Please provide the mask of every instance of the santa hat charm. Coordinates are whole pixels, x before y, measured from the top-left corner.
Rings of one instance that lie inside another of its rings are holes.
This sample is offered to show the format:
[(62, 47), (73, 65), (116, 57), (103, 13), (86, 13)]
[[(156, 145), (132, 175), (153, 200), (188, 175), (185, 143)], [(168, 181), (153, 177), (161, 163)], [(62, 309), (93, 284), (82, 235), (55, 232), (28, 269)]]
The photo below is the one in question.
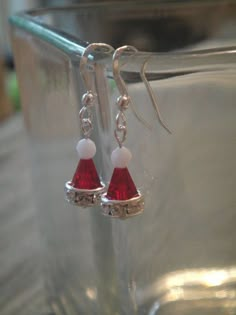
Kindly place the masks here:
[(107, 192), (101, 198), (102, 205), (103, 209), (103, 214), (109, 216), (123, 219), (139, 214), (143, 212), (144, 206), (144, 199), (140, 192), (136, 187), (131, 176), (127, 167), (128, 163), (132, 157), (131, 153), (126, 147), (122, 146), (123, 147), (117, 147), (112, 153), (111, 158), (114, 168), (110, 183)]
[(105, 187), (104, 183), (100, 180), (95, 166), (93, 160), (93, 158), (96, 152), (96, 147), (94, 142), (88, 138), (84, 138), (78, 142), (76, 149), (80, 158), (77, 168), (71, 181), (68, 181), (65, 185), (65, 192), (66, 200), (70, 203), (82, 207), (89, 207), (100, 203), (101, 194), (105, 192)]

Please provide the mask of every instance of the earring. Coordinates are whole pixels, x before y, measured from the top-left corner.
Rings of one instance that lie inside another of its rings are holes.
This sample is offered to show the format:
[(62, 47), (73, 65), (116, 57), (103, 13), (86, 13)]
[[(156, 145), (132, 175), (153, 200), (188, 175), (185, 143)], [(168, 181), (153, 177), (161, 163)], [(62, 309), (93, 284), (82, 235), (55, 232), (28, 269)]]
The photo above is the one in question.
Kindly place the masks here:
[(83, 78), (84, 83), (88, 91), (82, 96), (82, 104), (83, 106), (79, 113), (80, 125), (84, 138), (77, 143), (76, 149), (80, 159), (77, 168), (71, 181), (66, 182), (65, 187), (65, 198), (71, 204), (83, 207), (90, 207), (99, 204), (101, 196), (105, 191), (105, 184), (100, 180), (95, 166), (93, 161), (96, 151), (96, 145), (90, 138), (93, 127), (92, 118), (93, 120), (92, 110), (94, 106), (95, 99), (95, 95), (92, 90), (92, 84), (91, 79), (86, 68), (89, 54), (103, 48), (106, 53), (113, 51), (112, 47), (108, 45), (100, 43), (95, 43), (87, 46), (81, 58), (80, 65), (80, 72)]
[(123, 219), (140, 214), (144, 209), (144, 199), (140, 191), (137, 189), (129, 172), (127, 166), (132, 157), (131, 152), (123, 144), (126, 138), (127, 132), (127, 123), (125, 114), (125, 110), (127, 110), (131, 101), (130, 97), (128, 94), (124, 80), (121, 78), (119, 66), (119, 59), (124, 52), (133, 53), (137, 52), (136, 48), (129, 46), (123, 46), (116, 50), (113, 55), (113, 76), (119, 91), (121, 95), (117, 99), (116, 104), (118, 108), (118, 112), (116, 116), (116, 128), (114, 133), (118, 146), (111, 154), (111, 158), (114, 168), (110, 183), (107, 192), (101, 196), (101, 205), (103, 209), (103, 214), (111, 217)]

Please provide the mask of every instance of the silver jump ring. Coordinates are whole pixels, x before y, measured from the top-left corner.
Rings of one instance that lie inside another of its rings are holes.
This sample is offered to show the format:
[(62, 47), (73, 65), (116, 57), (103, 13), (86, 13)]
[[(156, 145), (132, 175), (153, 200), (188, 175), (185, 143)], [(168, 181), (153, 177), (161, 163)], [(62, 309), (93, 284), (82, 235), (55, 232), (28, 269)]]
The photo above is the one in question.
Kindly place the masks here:
[(81, 129), (83, 133), (86, 138), (90, 137), (91, 133), (93, 129), (93, 123), (92, 125), (93, 116), (92, 112), (88, 107), (84, 106), (83, 106), (79, 113), (80, 123)]
[[(119, 146), (121, 147), (123, 143), (126, 139), (127, 133), (127, 125), (126, 118), (125, 114), (121, 111), (120, 110), (116, 116), (116, 129), (114, 130), (114, 134)], [(118, 134), (119, 132), (121, 135), (120, 137)]]
[(90, 119), (91, 118), (84, 118), (83, 121), (81, 128), (82, 128), (83, 133), (85, 137), (86, 138), (90, 137), (91, 133), (93, 129), (92, 122)]
[(116, 119), (116, 129), (119, 130), (123, 130), (125, 127), (126, 129), (127, 123), (125, 114), (121, 111), (117, 114)]
[[(127, 130), (125, 129), (121, 130), (114, 130), (114, 134), (116, 139), (119, 146), (120, 147), (122, 147), (122, 145), (126, 139), (127, 134)], [(118, 133), (122, 133), (121, 137), (120, 135), (119, 137)]]

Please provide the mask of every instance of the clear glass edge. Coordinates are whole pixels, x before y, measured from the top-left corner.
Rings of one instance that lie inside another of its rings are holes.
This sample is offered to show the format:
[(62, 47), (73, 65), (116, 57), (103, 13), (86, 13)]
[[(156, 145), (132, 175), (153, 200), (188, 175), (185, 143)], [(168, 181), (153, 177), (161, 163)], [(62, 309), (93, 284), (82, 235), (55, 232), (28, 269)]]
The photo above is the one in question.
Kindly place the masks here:
[[(167, 73), (177, 66), (176, 71), (195, 71), (196, 69), (205, 70), (206, 65), (210, 71), (216, 64), (220, 70), (225, 62), (222, 57), (226, 55), (226, 54), (231, 57), (227, 63), (231, 65), (236, 63), (236, 46), (232, 46), (228, 47), (220, 47), (211, 49), (177, 52), (166, 52), (158, 53), (139, 51), (135, 56), (140, 60), (135, 59), (135, 66), (133, 56), (124, 56), (125, 62), (127, 66), (126, 70), (131, 72), (139, 70), (145, 60), (150, 60), (147, 73), (155, 72), (158, 66), (158, 73)], [(16, 14), (9, 17), (9, 24), (14, 27), (25, 31), (30, 34), (39, 38), (55, 47), (70, 57), (71, 60), (77, 61), (83, 53), (89, 42), (84, 41), (76, 38), (70, 39), (66, 38), (66, 32), (64, 37), (49, 26), (34, 19), (34, 17), (37, 12), (41, 12), (45, 13), (49, 11), (60, 10), (63, 8), (61, 7), (54, 8), (33, 10)], [(111, 70), (112, 56), (112, 52), (109, 56), (104, 54), (101, 58), (102, 62), (106, 62), (109, 70)], [(64, 7), (64, 10), (78, 8), (92, 8), (94, 4), (82, 4), (68, 7)], [(176, 1), (167, 1), (167, 4), (172, 5), (177, 5)], [(213, 3), (216, 1), (199, 1), (198, 3)], [(97, 8), (104, 6), (104, 2), (96, 5)], [(209, 61), (214, 54), (214, 61)], [(164, 1), (160, 1), (160, 4), (164, 5)], [(192, 66), (195, 62), (195, 70), (194, 70)], [(156, 59), (158, 59), (157, 65), (155, 66)], [(236, 1), (232, 1), (232, 3), (236, 3)], [(185, 2), (181, 2), (182, 6)], [(159, 2), (155, 5), (159, 5)], [(137, 64), (139, 68), (137, 70)]]

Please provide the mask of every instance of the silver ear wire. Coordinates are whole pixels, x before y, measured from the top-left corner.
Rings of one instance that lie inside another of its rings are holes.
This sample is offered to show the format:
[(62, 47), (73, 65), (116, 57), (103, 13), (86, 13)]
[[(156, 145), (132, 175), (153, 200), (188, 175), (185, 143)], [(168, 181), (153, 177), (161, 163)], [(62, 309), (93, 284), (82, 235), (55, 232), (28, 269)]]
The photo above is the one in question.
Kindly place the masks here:
[(125, 82), (124, 81), (121, 76), (120, 71), (119, 61), (122, 54), (125, 52), (137, 53), (138, 51), (135, 47), (126, 45), (127, 46), (123, 46), (117, 49), (113, 55), (113, 76), (116, 83), (118, 89), (120, 93), (120, 95), (124, 95), (128, 96), (128, 93)]
[(149, 129), (151, 130), (152, 128), (150, 124), (141, 117), (141, 116), (136, 109), (130, 97), (129, 96), (128, 91), (126, 87), (126, 85), (122, 77), (121, 76), (120, 71), (119, 60), (122, 54), (125, 52), (129, 53), (129, 52), (133, 53), (137, 53), (138, 51), (135, 47), (127, 45), (121, 47), (117, 49), (116, 50), (113, 56), (113, 76), (116, 83), (118, 89), (122, 97), (127, 97), (132, 110), (137, 119), (142, 123)]
[(146, 69), (148, 59), (143, 64), (141, 68), (140, 75), (146, 87), (147, 91), (149, 95), (153, 106), (157, 114), (158, 119), (161, 125), (165, 128), (168, 133), (173, 134), (164, 122), (161, 115), (156, 99), (150, 84), (146, 77), (145, 71)]
[(91, 53), (97, 52), (95, 51), (100, 52), (106, 53), (108, 54), (115, 50), (114, 49), (113, 47), (107, 44), (103, 43), (91, 43), (93, 44), (89, 44), (85, 49), (80, 61), (80, 72), (87, 90), (87, 91), (91, 91), (93, 84), (92, 86), (91, 75), (90, 77), (88, 70), (87, 72), (88, 58)]

